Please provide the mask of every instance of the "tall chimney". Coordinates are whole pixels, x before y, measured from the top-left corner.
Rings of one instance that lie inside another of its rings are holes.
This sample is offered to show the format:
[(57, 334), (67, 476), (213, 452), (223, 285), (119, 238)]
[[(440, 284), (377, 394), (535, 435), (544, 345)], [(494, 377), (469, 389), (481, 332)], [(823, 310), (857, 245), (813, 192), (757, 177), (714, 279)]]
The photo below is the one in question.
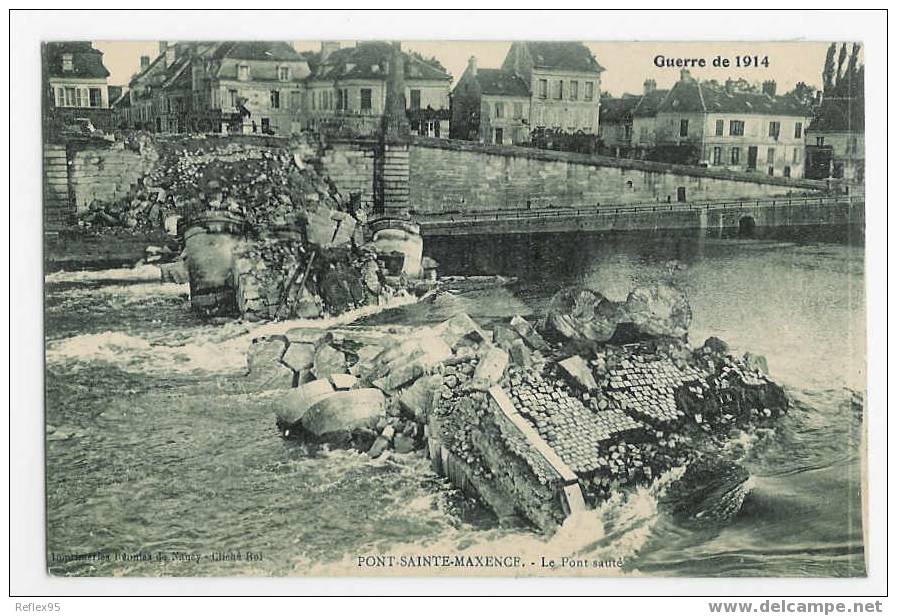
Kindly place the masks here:
[(140, 58), (140, 67), (141, 71), (147, 69), (150, 63), (150, 57), (147, 55), (142, 55)]
[(321, 61), (323, 62), (327, 60), (332, 53), (340, 49), (340, 41), (321, 41)]
[(763, 82), (762, 87), (762, 92), (772, 97), (776, 96), (776, 91), (777, 85), (775, 80), (768, 80)]
[(476, 77), (477, 73), (477, 61), (476, 56), (472, 55), (468, 61), (468, 70), (472, 77)]
[(176, 59), (178, 50), (176, 44), (169, 44), (166, 50), (166, 55), (165, 59), (166, 67), (169, 67), (173, 65)]
[(680, 81), (690, 81), (693, 79), (688, 69), (684, 68), (680, 70)]
[(166, 41), (159, 41), (159, 52), (163, 57), (162, 59), (165, 67), (167, 68), (173, 64), (175, 56), (175, 50), (174, 45), (170, 44)]
[(646, 79), (643, 84), (644, 90), (644, 94), (648, 94), (656, 90), (656, 81), (653, 79)]

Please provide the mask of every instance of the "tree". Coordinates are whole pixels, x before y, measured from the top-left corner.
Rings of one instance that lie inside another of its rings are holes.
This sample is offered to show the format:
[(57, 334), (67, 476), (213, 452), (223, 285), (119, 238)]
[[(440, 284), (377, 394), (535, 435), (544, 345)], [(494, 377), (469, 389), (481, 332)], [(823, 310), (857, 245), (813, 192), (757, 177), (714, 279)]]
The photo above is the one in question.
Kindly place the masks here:
[(847, 82), (847, 95), (853, 97), (862, 96), (863, 92), (861, 87), (858, 89), (859, 82), (858, 59), (860, 48), (860, 43), (853, 43), (851, 52), (845, 75)]
[(822, 75), (823, 79), (823, 90), (826, 95), (830, 94), (833, 89), (835, 72), (834, 59), (837, 47), (836, 43), (832, 43), (827, 51), (825, 62)]
[(740, 78), (732, 82), (733, 91), (737, 92), (752, 93), (756, 93), (760, 91), (757, 84), (750, 82), (744, 78)]
[(864, 73), (865, 69), (864, 65), (860, 65), (860, 66), (856, 73), (856, 76), (852, 82), (853, 90), (852, 96), (857, 97), (864, 97)]
[(847, 44), (843, 43), (840, 49), (838, 56), (837, 74), (835, 84), (835, 89), (839, 91), (843, 88), (843, 73), (842, 71), (847, 54)]
[(797, 83), (791, 91), (787, 93), (788, 96), (792, 96), (798, 100), (803, 106), (811, 107), (815, 105), (816, 92), (816, 88), (802, 81)]

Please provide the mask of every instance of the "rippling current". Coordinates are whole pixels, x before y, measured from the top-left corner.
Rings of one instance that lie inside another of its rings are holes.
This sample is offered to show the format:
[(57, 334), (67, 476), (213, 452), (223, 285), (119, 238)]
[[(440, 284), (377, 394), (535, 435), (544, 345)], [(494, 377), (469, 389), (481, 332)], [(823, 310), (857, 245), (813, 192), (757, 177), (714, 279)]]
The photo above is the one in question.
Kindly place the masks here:
[[(773, 377), (787, 388), (795, 407), (774, 429), (752, 434), (732, 444), (732, 452), (751, 473), (754, 487), (737, 518), (725, 527), (683, 528), (657, 508), (656, 494), (670, 477), (569, 520), (554, 537), (543, 537), (526, 528), (500, 528), (490, 514), (466, 502), (416, 454), (387, 456), (372, 462), (359, 453), (310, 449), (277, 436), (268, 395), (246, 393), (240, 380), (250, 339), (270, 325), (207, 324), (190, 314), (186, 286), (153, 282), (154, 268), (52, 273), (46, 277), (47, 403), (46, 475), (49, 571), (58, 575), (318, 575), (334, 573), (415, 574), (415, 570), (358, 570), (357, 556), (380, 553), (417, 554), (521, 555), (527, 567), (512, 572), (519, 575), (549, 572), (528, 566), (542, 555), (622, 560), (622, 570), (559, 569), (553, 573), (709, 576), (865, 576), (861, 500), (862, 399), (865, 389), (865, 327), (862, 243), (807, 232), (791, 237), (751, 240), (645, 235), (435, 239), (428, 247), (446, 274), (506, 274), (520, 279), (511, 287), (441, 296), (427, 304), (409, 305), (335, 326), (386, 332), (439, 320), (461, 308), (482, 321), (519, 314), (538, 316), (553, 293), (567, 284), (585, 284), (621, 300), (633, 285), (671, 278), (687, 292), (695, 314), (689, 340), (698, 345), (710, 334), (724, 338), (737, 353), (749, 350), (766, 355)], [(508, 574), (508, 570), (478, 570), (477, 574)], [(221, 557), (240, 552), (240, 561)]]

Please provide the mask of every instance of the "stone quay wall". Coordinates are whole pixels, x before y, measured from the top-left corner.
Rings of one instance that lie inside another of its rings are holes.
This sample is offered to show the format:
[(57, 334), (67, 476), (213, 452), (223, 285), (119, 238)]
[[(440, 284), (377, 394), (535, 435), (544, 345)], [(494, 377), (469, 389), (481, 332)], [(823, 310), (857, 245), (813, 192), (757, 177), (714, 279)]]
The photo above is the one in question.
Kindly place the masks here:
[(122, 143), (118, 142), (107, 146), (99, 145), (69, 146), (70, 178), (73, 199), (76, 212), (83, 210), (94, 200), (103, 201), (113, 201), (127, 194), (132, 185), (134, 185), (150, 171), (158, 158), (153, 148), (144, 148), (140, 151), (128, 149)]
[(825, 190), (825, 184), (819, 181), (740, 173), (730, 171), (508, 146), (488, 146), (466, 142), (414, 137), (410, 146), (411, 202), (414, 213), (421, 215), (499, 210), (588, 207), (606, 204), (657, 203), (676, 202), (684, 198), (686, 202), (728, 199), (761, 199), (791, 195), (816, 195)]
[(48, 231), (55, 231), (75, 224), (78, 213), (86, 209), (93, 200), (109, 202), (126, 195), (131, 188), (151, 170), (158, 157), (153, 147), (145, 147), (138, 150), (127, 148), (124, 143), (99, 140), (76, 139), (65, 143), (45, 143), (43, 154), (43, 177), (45, 226)]
[(377, 145), (374, 140), (343, 140), (341, 141), (329, 141), (324, 146), (320, 162), (324, 171), (339, 188), (341, 193), (359, 195), (364, 211), (371, 211), (374, 203), (374, 186), (376, 151)]

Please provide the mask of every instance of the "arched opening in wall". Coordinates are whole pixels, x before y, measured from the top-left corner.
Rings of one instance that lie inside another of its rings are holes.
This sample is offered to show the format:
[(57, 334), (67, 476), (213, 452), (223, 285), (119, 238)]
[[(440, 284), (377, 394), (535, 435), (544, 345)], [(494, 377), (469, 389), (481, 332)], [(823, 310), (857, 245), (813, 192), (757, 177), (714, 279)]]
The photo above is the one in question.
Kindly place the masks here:
[(744, 216), (740, 218), (738, 226), (738, 236), (742, 238), (751, 238), (755, 237), (756, 229), (756, 220), (751, 216)]

